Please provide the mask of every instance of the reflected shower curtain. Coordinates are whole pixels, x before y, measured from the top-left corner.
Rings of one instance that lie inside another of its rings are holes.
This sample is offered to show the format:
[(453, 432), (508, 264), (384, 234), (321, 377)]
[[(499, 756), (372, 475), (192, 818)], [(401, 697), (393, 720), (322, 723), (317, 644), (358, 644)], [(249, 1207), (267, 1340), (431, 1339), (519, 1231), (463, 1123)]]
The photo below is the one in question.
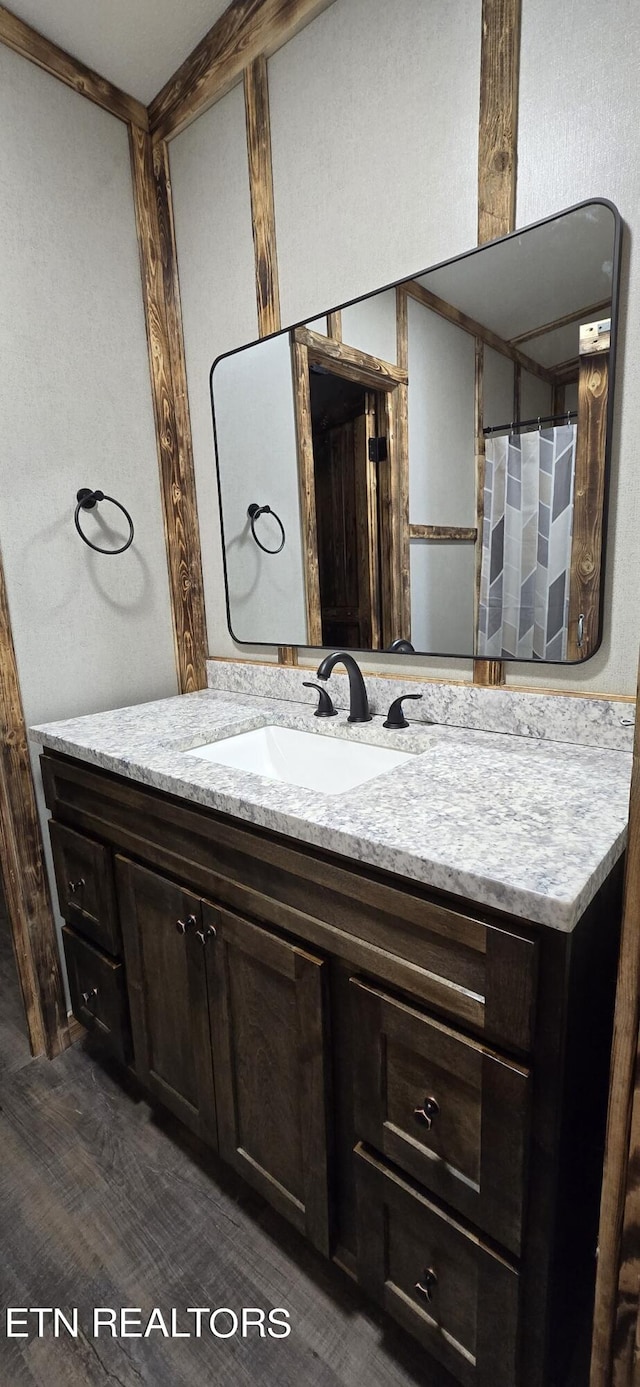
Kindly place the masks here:
[(524, 659), (561, 660), (566, 658), (573, 510), (576, 424), (511, 435), (489, 435), (486, 440), (486, 455), (481, 577), (478, 619), (478, 655), (487, 658), (515, 657)]

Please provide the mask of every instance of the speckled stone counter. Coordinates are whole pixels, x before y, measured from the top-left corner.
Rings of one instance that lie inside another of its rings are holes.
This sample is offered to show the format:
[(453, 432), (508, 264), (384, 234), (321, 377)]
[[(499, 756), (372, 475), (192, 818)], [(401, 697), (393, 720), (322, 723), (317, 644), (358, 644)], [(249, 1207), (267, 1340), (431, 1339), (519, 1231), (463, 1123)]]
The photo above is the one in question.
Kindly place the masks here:
[[(630, 752), (550, 742), (535, 738), (416, 723), (401, 732), (384, 731), (380, 715), (362, 727), (348, 726), (344, 712), (331, 721), (314, 719), (309, 707), (293, 701), (211, 690), (33, 728), (30, 735), (45, 746), (117, 774), (300, 841), (562, 931), (571, 931), (625, 847), (631, 765)], [(188, 749), (269, 723), (304, 729), (319, 736), (345, 737), (414, 753), (406, 763), (340, 795), (325, 795), (182, 755)]]

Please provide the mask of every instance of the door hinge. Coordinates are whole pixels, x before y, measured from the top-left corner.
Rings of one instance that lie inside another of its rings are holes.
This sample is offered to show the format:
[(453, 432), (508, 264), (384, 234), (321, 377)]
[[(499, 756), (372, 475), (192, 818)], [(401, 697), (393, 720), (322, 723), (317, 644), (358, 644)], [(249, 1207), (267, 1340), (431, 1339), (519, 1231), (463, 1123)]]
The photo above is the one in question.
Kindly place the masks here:
[(370, 437), (368, 443), (368, 456), (370, 461), (375, 462), (383, 462), (387, 461), (387, 440), (386, 436)]

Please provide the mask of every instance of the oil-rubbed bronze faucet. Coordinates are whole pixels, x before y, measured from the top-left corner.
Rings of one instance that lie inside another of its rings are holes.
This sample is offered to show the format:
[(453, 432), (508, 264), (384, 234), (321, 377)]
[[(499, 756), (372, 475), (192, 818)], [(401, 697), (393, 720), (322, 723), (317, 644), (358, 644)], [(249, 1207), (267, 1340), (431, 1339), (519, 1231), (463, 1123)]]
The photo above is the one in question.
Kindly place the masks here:
[(352, 723), (364, 723), (371, 720), (366, 689), (362, 673), (354, 657), (346, 652), (334, 652), (323, 660), (317, 669), (317, 679), (328, 680), (336, 664), (343, 664), (348, 674), (350, 690), (350, 709), (348, 721)]

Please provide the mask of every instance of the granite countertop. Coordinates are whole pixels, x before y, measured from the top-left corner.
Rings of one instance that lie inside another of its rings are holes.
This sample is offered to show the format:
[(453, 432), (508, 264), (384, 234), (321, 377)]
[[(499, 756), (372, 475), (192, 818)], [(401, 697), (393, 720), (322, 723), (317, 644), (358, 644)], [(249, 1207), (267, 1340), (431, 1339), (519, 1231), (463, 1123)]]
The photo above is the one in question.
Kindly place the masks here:
[[(31, 737), (45, 746), (146, 785), (360, 862), (562, 931), (571, 931), (626, 846), (631, 753), (416, 722), (401, 732), (384, 731), (380, 715), (362, 727), (348, 726), (344, 710), (332, 720), (317, 720), (302, 703), (211, 690), (31, 728)], [(184, 750), (269, 723), (300, 728), (320, 736), (345, 737), (414, 753), (404, 764), (340, 795), (325, 795), (183, 755)]]

